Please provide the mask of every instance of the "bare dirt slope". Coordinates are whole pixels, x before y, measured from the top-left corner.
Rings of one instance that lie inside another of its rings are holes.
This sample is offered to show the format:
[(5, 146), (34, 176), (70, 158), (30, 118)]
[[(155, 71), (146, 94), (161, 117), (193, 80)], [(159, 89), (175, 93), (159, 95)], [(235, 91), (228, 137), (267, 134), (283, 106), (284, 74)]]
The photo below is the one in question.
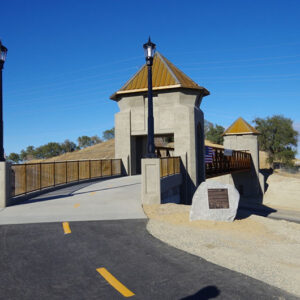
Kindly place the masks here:
[(300, 175), (284, 173), (274, 173), (267, 178), (268, 189), (264, 195), (263, 204), (276, 208), (286, 209), (291, 210), (300, 211)]
[(115, 143), (114, 139), (112, 139), (105, 142), (98, 144), (79, 150), (72, 152), (70, 152), (44, 160), (31, 160), (30, 163), (35, 162), (42, 162), (59, 161), (74, 160), (95, 159), (104, 159), (115, 158)]

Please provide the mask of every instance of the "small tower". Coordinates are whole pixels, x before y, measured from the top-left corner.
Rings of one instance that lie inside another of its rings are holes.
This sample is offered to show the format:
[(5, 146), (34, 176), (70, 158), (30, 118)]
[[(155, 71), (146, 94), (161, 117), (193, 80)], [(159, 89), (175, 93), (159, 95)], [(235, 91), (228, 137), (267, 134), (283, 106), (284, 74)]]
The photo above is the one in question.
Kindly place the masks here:
[[(204, 151), (204, 115), (200, 107), (203, 97), (209, 95), (209, 91), (197, 84), (162, 55), (158, 51), (154, 56), (152, 69), (153, 93), (154, 132), (155, 136), (173, 136), (174, 140), (174, 156), (180, 156), (186, 173), (183, 176), (184, 184), (182, 184), (184, 189), (182, 197), (186, 203), (189, 203), (196, 188), (205, 178)], [(148, 101), (147, 96), (148, 87), (147, 76), (147, 66), (143, 65), (141, 69), (119, 90), (113, 94), (110, 98), (118, 103), (120, 110), (115, 116), (115, 156), (122, 159), (125, 170), (128, 175), (141, 174), (141, 159), (146, 155), (147, 133), (147, 105)]]
[[(254, 194), (252, 195), (262, 194), (264, 191), (264, 186), (263, 177), (259, 171), (259, 153), (258, 138), (259, 132), (242, 118), (240, 117), (227, 129), (225, 131), (223, 135), (224, 137), (224, 148), (228, 149), (244, 151), (248, 151), (251, 155), (252, 159), (252, 164), (251, 177), (248, 181), (253, 183), (248, 185), (253, 193), (248, 192), (247, 195)], [(238, 174), (234, 177), (238, 178)]]

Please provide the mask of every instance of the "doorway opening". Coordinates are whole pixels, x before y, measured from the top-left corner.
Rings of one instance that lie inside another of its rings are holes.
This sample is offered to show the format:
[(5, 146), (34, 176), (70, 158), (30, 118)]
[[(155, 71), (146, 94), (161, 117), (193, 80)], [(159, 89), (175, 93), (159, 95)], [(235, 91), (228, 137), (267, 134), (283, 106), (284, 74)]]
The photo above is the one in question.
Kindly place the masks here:
[[(147, 151), (147, 135), (141, 135), (139, 136), (132, 136), (131, 139), (131, 175), (136, 175), (141, 174), (141, 159), (146, 157)], [(166, 134), (162, 135), (155, 135), (154, 141), (155, 143), (155, 150), (157, 157), (162, 157), (173, 156), (174, 150), (174, 134)]]

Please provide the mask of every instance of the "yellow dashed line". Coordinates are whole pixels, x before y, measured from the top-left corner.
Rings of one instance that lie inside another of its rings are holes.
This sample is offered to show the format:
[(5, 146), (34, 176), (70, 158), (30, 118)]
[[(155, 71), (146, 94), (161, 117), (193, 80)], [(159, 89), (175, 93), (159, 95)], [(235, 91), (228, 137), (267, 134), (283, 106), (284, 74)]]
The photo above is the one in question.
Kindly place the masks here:
[(120, 293), (125, 297), (130, 297), (136, 295), (128, 289), (120, 282), (109, 272), (105, 269), (107, 268), (99, 268), (97, 269), (96, 269), (103, 278), (111, 285)]
[(91, 192), (90, 195), (92, 195), (96, 194), (96, 192)]
[(70, 234), (71, 232), (70, 227), (68, 222), (64, 222), (62, 223), (63, 225), (63, 229), (65, 234)]
[(78, 204), (74, 204), (74, 208), (77, 208), (81, 205), (77, 203)]

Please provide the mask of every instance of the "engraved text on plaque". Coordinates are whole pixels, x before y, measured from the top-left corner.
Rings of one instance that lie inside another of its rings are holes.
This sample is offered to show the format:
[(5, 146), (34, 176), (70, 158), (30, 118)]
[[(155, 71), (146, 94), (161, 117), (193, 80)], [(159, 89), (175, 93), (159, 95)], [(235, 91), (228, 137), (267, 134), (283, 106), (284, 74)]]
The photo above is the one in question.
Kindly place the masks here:
[(209, 209), (224, 209), (229, 208), (229, 202), (228, 193), (228, 189), (208, 189), (208, 195)]

